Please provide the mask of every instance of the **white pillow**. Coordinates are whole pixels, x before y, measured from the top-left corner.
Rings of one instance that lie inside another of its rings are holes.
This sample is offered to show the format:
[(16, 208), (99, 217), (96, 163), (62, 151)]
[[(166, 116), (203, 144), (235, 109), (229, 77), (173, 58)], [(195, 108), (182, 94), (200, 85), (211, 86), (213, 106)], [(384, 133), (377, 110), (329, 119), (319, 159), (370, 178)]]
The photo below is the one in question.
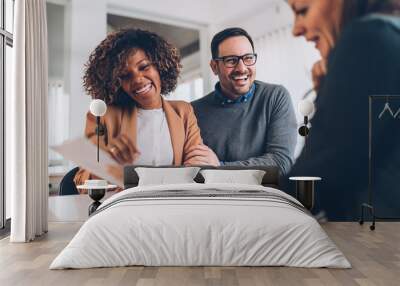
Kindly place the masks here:
[(203, 170), (199, 173), (204, 177), (206, 184), (211, 183), (229, 183), (244, 184), (257, 185), (261, 185), (264, 176), (266, 172), (261, 170), (216, 170), (210, 169), (212, 170)]
[(134, 169), (138, 175), (139, 179), (138, 186), (159, 185), (172, 184), (176, 184), (195, 183), (193, 179), (195, 178), (200, 169), (199, 167), (193, 167), (171, 168), (154, 168), (138, 167)]

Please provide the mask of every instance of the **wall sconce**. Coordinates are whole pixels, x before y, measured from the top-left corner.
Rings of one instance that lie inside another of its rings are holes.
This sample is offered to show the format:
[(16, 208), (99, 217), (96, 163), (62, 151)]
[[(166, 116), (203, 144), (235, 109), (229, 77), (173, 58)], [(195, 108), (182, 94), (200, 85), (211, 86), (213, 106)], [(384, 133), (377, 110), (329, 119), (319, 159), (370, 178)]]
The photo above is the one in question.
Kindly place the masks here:
[[(314, 185), (316, 181), (320, 181), (322, 179), (319, 177), (302, 176), (298, 177), (290, 177), (289, 180), (296, 182), (296, 197), (310, 212), (314, 205), (314, 195), (315, 191), (314, 189)], [(306, 140), (308, 133), (309, 135), (310, 130), (308, 126), (309, 118), (314, 111), (314, 106), (313, 102), (309, 99), (304, 99), (298, 103), (298, 108), (299, 112), (304, 116), (304, 121), (302, 125), (298, 128), (298, 133), (305, 138), (304, 145), (304, 152), (306, 147)]]
[(99, 163), (99, 136), (100, 136), (104, 135), (105, 131), (105, 130), (104, 126), (100, 124), (100, 117), (104, 115), (107, 111), (107, 107), (106, 103), (102, 100), (98, 99), (93, 99), (90, 104), (90, 113), (96, 117), (96, 132), (95, 130), (97, 137), (97, 160)]
[(298, 130), (298, 133), (302, 136), (306, 138), (309, 133), (310, 130), (308, 126), (309, 121), (309, 117), (314, 111), (314, 105), (312, 101), (307, 99), (306, 99), (299, 102), (298, 107), (299, 112), (304, 116), (304, 121), (303, 123)]

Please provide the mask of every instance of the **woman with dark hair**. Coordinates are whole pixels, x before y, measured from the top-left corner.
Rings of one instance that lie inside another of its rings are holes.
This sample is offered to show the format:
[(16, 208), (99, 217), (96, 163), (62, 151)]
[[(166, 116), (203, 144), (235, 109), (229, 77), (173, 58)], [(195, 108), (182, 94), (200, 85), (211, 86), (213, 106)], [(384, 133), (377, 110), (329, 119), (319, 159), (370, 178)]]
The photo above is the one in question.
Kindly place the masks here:
[[(317, 175), (323, 178), (317, 189), (316, 212), (320, 209), (326, 210), (328, 218), (334, 220), (353, 220), (359, 218), (361, 202), (367, 201), (368, 179), (369, 129), (368, 131), (369, 95), (400, 95), (400, 0), (288, 0), (295, 14), (295, 22), (292, 33), (296, 36), (303, 36), (309, 41), (314, 42), (322, 57), (322, 61), (314, 67), (314, 72), (320, 75), (326, 73), (322, 81), (315, 81), (319, 87), (316, 105), (317, 111), (312, 121), (312, 129), (307, 140), (307, 150), (301, 154), (292, 170), (291, 175)], [(400, 175), (400, 137), (399, 120), (389, 116), (380, 121), (378, 135), (374, 142), (375, 154), (373, 164), (373, 188), (375, 195), (374, 203), (379, 216), (400, 216), (400, 193), (398, 189), (398, 179)], [(384, 107), (381, 101), (380, 110)]]
[[(93, 98), (104, 100), (108, 106), (106, 114), (101, 118), (101, 123), (105, 130), (100, 146), (110, 154), (120, 165), (131, 164), (160, 165), (182, 165), (188, 152), (192, 147), (202, 143), (200, 132), (191, 104), (181, 101), (166, 101), (161, 95), (166, 95), (175, 89), (181, 68), (178, 50), (159, 36), (153, 33), (137, 29), (126, 29), (108, 35), (96, 48), (90, 56), (83, 79), (86, 91)], [(85, 135), (95, 141), (96, 119), (88, 112), (86, 122)], [(74, 180), (77, 185), (92, 177), (89, 172), (82, 169), (76, 175)]]

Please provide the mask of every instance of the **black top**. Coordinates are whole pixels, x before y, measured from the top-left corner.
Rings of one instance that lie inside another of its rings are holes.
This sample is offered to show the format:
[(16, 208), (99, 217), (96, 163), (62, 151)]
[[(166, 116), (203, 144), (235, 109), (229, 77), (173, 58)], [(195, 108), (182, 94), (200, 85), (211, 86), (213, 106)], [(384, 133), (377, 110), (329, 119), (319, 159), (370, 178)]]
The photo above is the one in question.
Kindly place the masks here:
[[(347, 26), (329, 58), (328, 71), (322, 86), (316, 103), (317, 111), (312, 121), (312, 126), (306, 148), (296, 162), (290, 175), (320, 176), (323, 180), (316, 184), (316, 211), (323, 208), (330, 220), (352, 220), (360, 218), (360, 203), (368, 201), (368, 95), (400, 95), (400, 18), (374, 14), (354, 21)], [(374, 138), (373, 184), (376, 210), (378, 216), (400, 216), (400, 118), (394, 119), (387, 114), (380, 121), (377, 118), (385, 103), (385, 99), (376, 101), (373, 115), (375, 127)], [(395, 112), (400, 106), (400, 100), (389, 101)], [(295, 189), (292, 184), (289, 189)]]

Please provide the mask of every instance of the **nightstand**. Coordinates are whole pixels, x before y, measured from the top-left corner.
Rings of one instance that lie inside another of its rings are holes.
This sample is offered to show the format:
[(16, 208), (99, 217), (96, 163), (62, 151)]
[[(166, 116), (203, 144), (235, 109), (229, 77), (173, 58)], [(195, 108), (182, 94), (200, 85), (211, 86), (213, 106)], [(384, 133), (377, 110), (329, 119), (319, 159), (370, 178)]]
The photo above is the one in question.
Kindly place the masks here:
[(290, 177), (289, 180), (294, 181), (296, 181), (296, 199), (302, 203), (308, 210), (312, 209), (314, 205), (314, 194), (315, 188), (314, 186), (316, 181), (318, 181), (323, 180), (319, 177), (308, 177), (302, 176), (304, 177)]

